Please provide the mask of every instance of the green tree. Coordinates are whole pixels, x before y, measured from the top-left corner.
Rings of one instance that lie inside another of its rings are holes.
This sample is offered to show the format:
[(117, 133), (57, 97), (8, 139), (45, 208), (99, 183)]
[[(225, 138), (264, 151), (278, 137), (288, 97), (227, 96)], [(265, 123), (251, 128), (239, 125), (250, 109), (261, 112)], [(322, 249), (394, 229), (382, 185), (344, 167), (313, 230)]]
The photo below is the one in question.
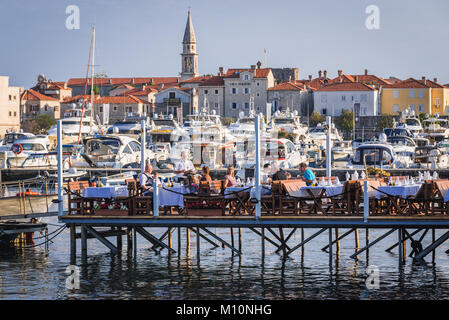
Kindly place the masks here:
[(378, 130), (383, 133), (383, 129), (388, 128), (392, 128), (393, 126), (393, 117), (392, 115), (382, 114), (379, 119), (378, 124)]
[(426, 118), (426, 113), (422, 112), (424, 113), (420, 113), (418, 117), (421, 123), (421, 125)]
[(341, 113), (341, 115), (336, 118), (336, 124), (343, 130), (347, 137), (354, 128), (353, 124), (354, 118), (353, 120), (354, 114), (354, 113), (348, 109), (343, 109)]
[(99, 94), (99, 90), (97, 86), (95, 84), (93, 87), (94, 94), (97, 95)]
[(316, 111), (315, 111), (310, 115), (309, 122), (310, 127), (315, 127), (318, 123), (322, 123), (325, 122), (325, 118), (323, 115)]
[(34, 119), (33, 124), (33, 132), (38, 133), (43, 133), (47, 131), (52, 126), (56, 124), (56, 120), (52, 117), (50, 115), (44, 114), (40, 114)]

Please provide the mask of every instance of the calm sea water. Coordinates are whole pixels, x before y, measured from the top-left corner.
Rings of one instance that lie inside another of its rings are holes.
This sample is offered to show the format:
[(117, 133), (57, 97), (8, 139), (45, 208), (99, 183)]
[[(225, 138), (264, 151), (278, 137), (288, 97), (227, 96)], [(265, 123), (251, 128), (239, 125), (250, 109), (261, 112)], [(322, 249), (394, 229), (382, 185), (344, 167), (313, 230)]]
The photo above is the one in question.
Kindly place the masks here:
[[(304, 252), (300, 249), (295, 252), (284, 263), (281, 255), (275, 253), (275, 247), (266, 242), (266, 257), (263, 265), (260, 254), (260, 238), (249, 230), (242, 229), (243, 253), (241, 257), (232, 254), (229, 249), (217, 248), (202, 240), (200, 266), (196, 262), (196, 235), (192, 232), (190, 253), (186, 250), (184, 232), (182, 228), (183, 242), (181, 254), (168, 254), (166, 249), (157, 254), (143, 238), (138, 237), (138, 258), (130, 257), (125, 252), (126, 240), (122, 256), (111, 255), (105, 247), (96, 240), (88, 240), (88, 260), (81, 263), (81, 257), (77, 256), (77, 265), (80, 269), (80, 290), (70, 290), (66, 288), (66, 269), (70, 263), (69, 254), (69, 232), (66, 228), (49, 246), (48, 252), (42, 247), (24, 249), (14, 248), (0, 252), (0, 299), (390, 299), (449, 299), (449, 257), (445, 252), (446, 244), (437, 250), (434, 265), (430, 254), (426, 259), (427, 263), (422, 265), (414, 264), (409, 257), (403, 267), (398, 264), (397, 248), (388, 254), (385, 249), (394, 243), (397, 238), (396, 232), (380, 242), (369, 251), (369, 255), (362, 253), (357, 261), (348, 257), (354, 252), (354, 236), (350, 235), (341, 241), (340, 254), (332, 256), (332, 268), (329, 264), (329, 255), (320, 249), (328, 243), (328, 232), (324, 233), (306, 245)], [(379, 289), (368, 290), (365, 283), (367, 277), (366, 268), (369, 264), (379, 267)], [(224, 238), (230, 242), (230, 229), (211, 229)], [(299, 230), (289, 241), (290, 246), (299, 243), (301, 234)], [(370, 239), (373, 240), (387, 230), (370, 230)], [(364, 230), (359, 231), (360, 245), (366, 243)], [(165, 230), (149, 229), (154, 235), (160, 236)], [(46, 222), (57, 224), (57, 218), (45, 218)], [(177, 251), (177, 234), (175, 230), (173, 245)], [(306, 236), (317, 231), (310, 229), (305, 231)], [(430, 232), (424, 242), (424, 246), (430, 242)], [(58, 226), (50, 225), (49, 231), (55, 230)], [(237, 246), (237, 232), (234, 233)], [(35, 240), (37, 245), (42, 240)], [(437, 231), (437, 236), (443, 232)]]

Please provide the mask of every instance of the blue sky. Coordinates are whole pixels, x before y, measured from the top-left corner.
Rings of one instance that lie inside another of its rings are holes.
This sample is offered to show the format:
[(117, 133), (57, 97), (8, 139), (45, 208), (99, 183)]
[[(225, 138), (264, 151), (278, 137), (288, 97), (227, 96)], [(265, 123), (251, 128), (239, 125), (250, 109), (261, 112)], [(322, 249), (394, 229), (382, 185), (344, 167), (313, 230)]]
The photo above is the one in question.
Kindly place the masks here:
[[(141, 76), (177, 76), (181, 66), (180, 54), (188, 7), (190, 6), (197, 40), (200, 74), (216, 73), (219, 67), (248, 67), (258, 61), (265, 62), (264, 47), (268, 52), (267, 58), (269, 67), (299, 67), (301, 79), (326, 69), (329, 76), (334, 77), (339, 69), (351, 74), (363, 73), (364, 69), (381, 76), (438, 78), (441, 83), (449, 83), (448, 42), (449, 28), (449, 0), (414, 1), (358, 0), (335, 1), (331, 0), (312, 1), (290, 0), (269, 1), (261, 0), (166, 0), (162, 1), (144, 0), (1, 0), (0, 5), (0, 75), (9, 75), (11, 85), (30, 87), (41, 72), (54, 81), (65, 81), (72, 77), (84, 77), (88, 59), (92, 25), (96, 24), (96, 70), (106, 72), (110, 77)], [(73, 4), (80, 8), (80, 30), (66, 30), (66, 6)], [(374, 4), (380, 8), (380, 30), (367, 30), (365, 7)]]

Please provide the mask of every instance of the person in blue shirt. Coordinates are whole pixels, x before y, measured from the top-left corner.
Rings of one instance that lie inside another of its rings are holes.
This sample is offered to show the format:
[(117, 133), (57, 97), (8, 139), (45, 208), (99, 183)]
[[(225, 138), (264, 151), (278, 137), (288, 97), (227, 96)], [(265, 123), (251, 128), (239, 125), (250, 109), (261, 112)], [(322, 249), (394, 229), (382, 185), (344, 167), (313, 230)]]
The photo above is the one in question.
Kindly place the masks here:
[(303, 176), (302, 178), (306, 183), (307, 187), (308, 186), (312, 185), (313, 181), (316, 180), (316, 177), (313, 171), (309, 168), (308, 168), (306, 163), (301, 163), (300, 166), (300, 171)]

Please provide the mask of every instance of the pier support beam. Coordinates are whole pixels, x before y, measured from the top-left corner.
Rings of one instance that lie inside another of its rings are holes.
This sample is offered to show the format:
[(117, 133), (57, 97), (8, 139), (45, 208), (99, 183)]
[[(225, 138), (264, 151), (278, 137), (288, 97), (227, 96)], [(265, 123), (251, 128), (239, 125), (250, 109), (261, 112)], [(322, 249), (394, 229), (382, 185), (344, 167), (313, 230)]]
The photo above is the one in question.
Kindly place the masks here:
[(385, 238), (396, 230), (397, 229), (393, 228), (381, 236), (377, 238), (377, 239), (370, 243), (368, 245), (357, 251), (352, 255), (350, 257), (354, 259), (355, 257), (366, 250), (367, 250), (374, 245), (380, 241)]
[(85, 260), (87, 257), (87, 234), (86, 227), (82, 225), (81, 226), (81, 256), (82, 260)]
[(72, 224), (70, 226), (70, 262), (71, 264), (75, 264), (76, 262), (76, 225)]
[(173, 249), (169, 247), (159, 239), (154, 236), (142, 227), (135, 227), (136, 231), (137, 232), (143, 237), (155, 246), (162, 246), (160, 247), (165, 248), (168, 250), (172, 253), (176, 253), (177, 252)]
[[(335, 244), (336, 243), (338, 244), (337, 247), (338, 252), (340, 250), (339, 245), (339, 240), (343, 239), (343, 238), (352, 233), (352, 232), (357, 229), (351, 228), (353, 229), (351, 229), (340, 236), (338, 234), (337, 228), (336, 231), (336, 239), (332, 241), (331, 245)], [(329, 248), (329, 244), (320, 249), (323, 251), (327, 251), (327, 248)], [(358, 249), (358, 246), (357, 247)]]
[(204, 227), (200, 228), (203, 230), (211, 236), (222, 243), (224, 245), (228, 247), (235, 253), (239, 255), (241, 255), (241, 251), (238, 250), (233, 246), (228, 243), (224, 240), (213, 233), (206, 228)]
[[(201, 233), (200, 232), (200, 237), (208, 242), (216, 248), (217, 247), (219, 247), (219, 245), (218, 245), (213, 241)], [(196, 235), (197, 232), (198, 231), (193, 228), (190, 228), (192, 232), (193, 231)]]
[[(427, 247), (417, 255), (414, 258), (415, 261), (418, 261), (423, 260), (424, 257), (431, 252), (433, 252), (434, 254), (435, 249), (443, 243), (448, 239), (449, 239), (449, 231), (448, 231), (445, 233), (435, 241), (434, 238), (435, 237), (431, 237), (433, 238), (432, 244)], [(432, 232), (434, 232), (434, 229), (432, 229)]]
[(113, 254), (117, 254), (118, 253), (118, 249), (108, 240), (99, 233), (96, 230), (89, 226), (85, 226), (86, 230), (98, 240), (104, 244), (104, 245), (110, 249)]
[(327, 228), (322, 228), (317, 232), (313, 234), (313, 235), (302, 241), (297, 245), (288, 251), (286, 254), (289, 255), (293, 252), (299, 248), (304, 246), (305, 244), (313, 239), (325, 231), (326, 231)]

